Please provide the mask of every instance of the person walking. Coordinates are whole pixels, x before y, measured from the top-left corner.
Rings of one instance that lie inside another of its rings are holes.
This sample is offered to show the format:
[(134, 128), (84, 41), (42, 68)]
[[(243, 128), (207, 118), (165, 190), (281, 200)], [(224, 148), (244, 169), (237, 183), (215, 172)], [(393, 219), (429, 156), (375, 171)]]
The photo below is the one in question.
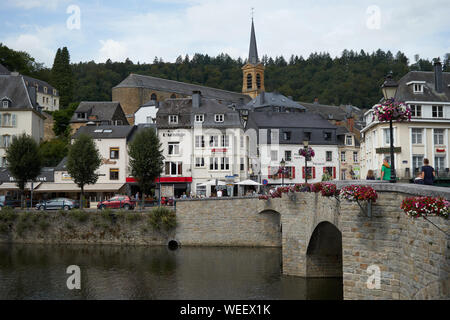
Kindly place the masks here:
[(386, 157), (383, 161), (383, 163), (381, 171), (381, 180), (390, 181), (391, 179), (391, 168), (388, 162), (388, 160)]
[(423, 180), (425, 185), (433, 185), (433, 183), (435, 175), (435, 171), (433, 167), (429, 165), (429, 161), (426, 157), (424, 160), (424, 166), (422, 166), (421, 171), (421, 177)]

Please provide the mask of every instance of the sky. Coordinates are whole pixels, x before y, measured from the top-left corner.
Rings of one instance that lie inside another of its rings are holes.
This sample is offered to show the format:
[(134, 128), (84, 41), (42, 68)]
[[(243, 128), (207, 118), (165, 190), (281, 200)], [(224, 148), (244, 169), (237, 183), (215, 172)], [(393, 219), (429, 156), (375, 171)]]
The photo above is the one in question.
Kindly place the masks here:
[(344, 49), (371, 52), (380, 48), (395, 53), (401, 50), (413, 63), (416, 53), (422, 58), (430, 59), (450, 53), (450, 0), (369, 0), (341, 0), (337, 1), (313, 0), (152, 0), (143, 1), (133, 0), (121, 1), (81, 0), (0, 0), (0, 42), (13, 49), (28, 52), (39, 62), (51, 68), (57, 48), (67, 46), (71, 56), (71, 62), (89, 61), (104, 62), (109, 58), (113, 61), (124, 61), (127, 57), (136, 63), (151, 63), (156, 55), (167, 62), (174, 62), (179, 55), (192, 57), (195, 52), (215, 56), (223, 52), (235, 58), (248, 56), (252, 11), (254, 18), (259, 56), (266, 54), (274, 58), (281, 55), (288, 59), (292, 54), (307, 57), (314, 52), (329, 52), (332, 57), (340, 55)]

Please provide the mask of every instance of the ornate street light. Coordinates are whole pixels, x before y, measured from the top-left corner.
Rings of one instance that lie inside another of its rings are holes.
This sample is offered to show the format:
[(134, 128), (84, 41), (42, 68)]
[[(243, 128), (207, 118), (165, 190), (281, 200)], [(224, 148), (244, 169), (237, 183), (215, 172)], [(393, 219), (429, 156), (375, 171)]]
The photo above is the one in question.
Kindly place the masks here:
[[(305, 183), (307, 183), (308, 173), (308, 169), (307, 162), (309, 157), (307, 156), (305, 156)], [(305, 139), (303, 141), (304, 148), (306, 153), (308, 152), (309, 144), (309, 140)]]
[[(393, 79), (392, 72), (391, 70), (386, 77), (384, 82), (381, 87), (384, 96), (385, 102), (390, 100), (393, 104), (395, 101), (395, 97), (397, 90), (398, 86), (397, 82)], [(389, 121), (390, 129), (390, 152), (391, 172), (391, 176), (390, 183), (396, 183), (396, 173), (395, 169), (394, 150), (393, 129), (392, 116)]]
[(284, 185), (284, 181), (285, 165), (286, 163), (283, 157), (280, 163), (281, 168), (282, 180), (282, 188)]

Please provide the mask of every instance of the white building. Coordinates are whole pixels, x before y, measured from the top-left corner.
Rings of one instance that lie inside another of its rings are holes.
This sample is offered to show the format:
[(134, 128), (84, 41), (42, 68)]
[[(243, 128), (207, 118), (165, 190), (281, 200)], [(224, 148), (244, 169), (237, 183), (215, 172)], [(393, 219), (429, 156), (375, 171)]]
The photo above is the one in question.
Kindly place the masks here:
[(153, 100), (150, 100), (150, 101), (138, 108), (136, 112), (134, 114), (134, 123), (135, 125), (142, 124), (155, 124), (156, 122), (156, 117), (158, 109), (158, 102)]
[[(395, 162), (397, 177), (404, 179), (414, 178), (423, 164), (423, 160), (427, 158), (441, 177), (448, 176), (450, 165), (449, 153), (450, 123), (450, 73), (442, 72), (442, 67), (440, 63), (435, 63), (433, 72), (424, 72), (414, 71), (410, 72), (400, 79), (398, 83), (398, 88), (395, 99), (404, 102), (412, 108), (412, 120), (408, 122), (394, 122), (393, 126), (394, 130)], [(390, 146), (389, 123), (381, 123), (373, 118), (373, 111), (369, 110), (365, 115), (367, 125), (362, 130), (361, 152), (362, 176), (366, 176), (368, 170), (374, 170), (377, 177), (379, 177), (383, 158), (390, 158)]]
[(59, 101), (60, 99), (58, 91), (48, 83), (44, 81), (27, 76), (23, 76), (27, 87), (34, 87), (36, 90), (36, 98), (37, 102), (44, 110), (49, 111), (55, 111), (59, 110)]
[[(230, 187), (232, 183), (248, 179), (248, 167), (247, 144), (245, 140), (243, 126), (239, 117), (239, 113), (213, 99), (204, 99), (198, 92), (193, 94), (192, 98), (180, 99), (168, 99), (160, 105), (157, 115), (157, 122), (158, 134), (162, 147), (165, 160), (164, 171), (160, 179), (162, 196), (173, 196), (178, 197), (184, 194), (212, 195), (217, 191), (215, 180), (227, 183)], [(236, 193), (236, 189), (228, 188), (227, 193)], [(211, 180), (215, 181), (208, 184)]]
[(24, 133), (32, 137), (38, 143), (42, 142), (44, 135), (44, 122), (45, 118), (41, 112), (39, 106), (36, 102), (35, 97), (35, 89), (26, 86), (25, 82), (23, 77), (16, 73), (2, 74), (0, 76), (0, 166), (6, 166), (6, 159), (5, 157), (6, 149), (12, 142), (13, 137), (20, 135)]

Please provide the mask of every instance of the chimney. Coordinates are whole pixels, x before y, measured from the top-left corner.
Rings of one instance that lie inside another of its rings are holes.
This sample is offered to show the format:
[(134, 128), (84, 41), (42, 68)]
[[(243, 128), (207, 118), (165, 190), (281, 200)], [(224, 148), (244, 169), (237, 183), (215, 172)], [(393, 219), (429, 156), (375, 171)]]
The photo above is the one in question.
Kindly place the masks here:
[(351, 132), (353, 132), (354, 128), (354, 119), (352, 118), (347, 118), (347, 124), (348, 128), (347, 129)]
[(193, 91), (192, 98), (192, 104), (193, 108), (199, 108), (201, 104), (201, 92), (199, 91)]
[(443, 91), (442, 71), (442, 65), (438, 58), (434, 64), (434, 73), (435, 89), (438, 93), (442, 93)]
[(315, 97), (314, 100), (314, 104), (319, 104), (319, 101), (318, 97)]
[(263, 90), (260, 94), (260, 103), (261, 105), (265, 103), (265, 93)]

